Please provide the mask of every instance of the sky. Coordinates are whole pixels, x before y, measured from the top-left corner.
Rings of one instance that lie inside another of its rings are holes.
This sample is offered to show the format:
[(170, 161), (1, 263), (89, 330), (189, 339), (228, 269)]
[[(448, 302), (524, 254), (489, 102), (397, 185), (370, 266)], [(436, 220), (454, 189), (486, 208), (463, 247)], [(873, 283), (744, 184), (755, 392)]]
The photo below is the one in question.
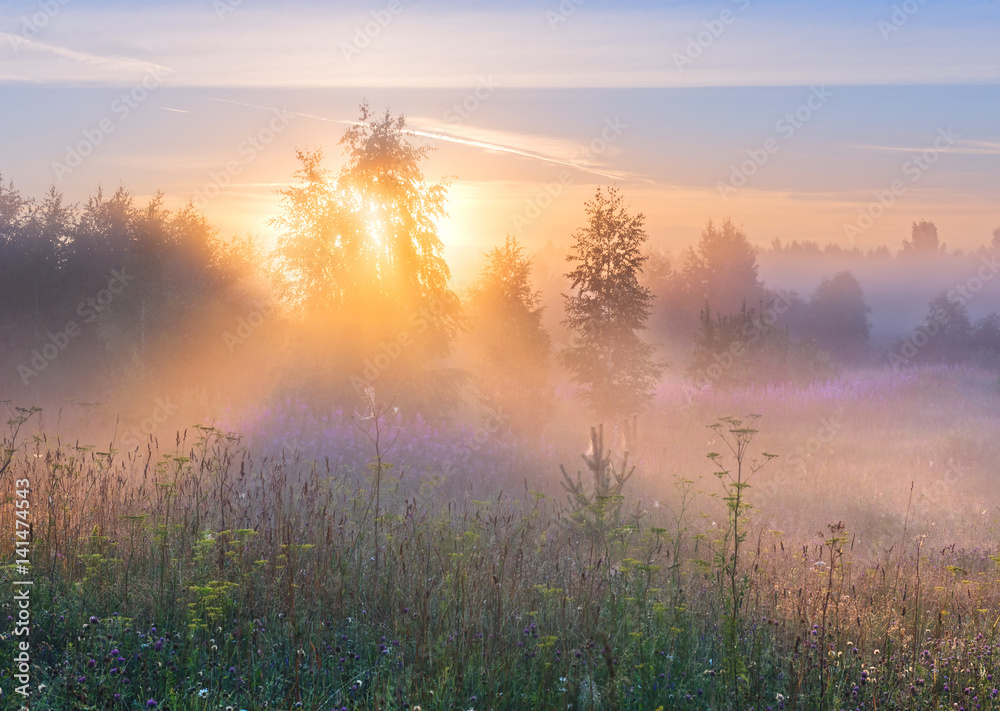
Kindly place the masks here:
[(24, 193), (40, 196), (53, 186), (73, 202), (123, 185), (142, 201), (161, 190), (172, 207), (193, 201), (224, 236), (250, 233), (273, 245), (280, 189), (294, 179), (297, 149), (322, 148), (333, 171), (341, 164), (340, 137), (366, 99), (374, 110), (406, 115), (416, 141), (436, 148), (423, 167), (429, 181), (449, 180), (449, 217), (439, 226), (457, 281), (467, 281), (485, 251), (513, 233), (532, 248), (566, 244), (584, 219), (583, 205), (599, 185), (618, 185), (635, 211), (645, 213), (652, 243), (674, 253), (694, 243), (706, 221), (732, 217), (757, 245), (802, 238), (864, 247), (900, 245), (914, 220), (933, 219), (947, 244), (968, 249), (987, 242), (1000, 221), (1000, 2), (727, 0), (715, 2), (625, 2), (568, 0), (498, 2), (413, 0), (269, 3), (252, 0), (141, 3), (76, 0), (5, 0), (0, 13), (0, 175)]

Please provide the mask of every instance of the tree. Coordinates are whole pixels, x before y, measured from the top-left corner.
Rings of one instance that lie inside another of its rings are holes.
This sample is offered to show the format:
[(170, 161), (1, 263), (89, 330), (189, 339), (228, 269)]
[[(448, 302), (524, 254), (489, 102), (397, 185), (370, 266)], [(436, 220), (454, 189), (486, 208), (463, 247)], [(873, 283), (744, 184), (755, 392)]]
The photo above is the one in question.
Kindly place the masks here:
[(1000, 253), (1000, 225), (994, 229), (992, 239), (991, 246), (993, 252)]
[(1000, 355), (1000, 314), (995, 312), (987, 315), (975, 323), (972, 335), (973, 344), (975, 349), (983, 353), (989, 353)]
[(820, 347), (832, 354), (844, 357), (850, 357), (860, 355), (869, 342), (871, 325), (867, 315), (872, 311), (867, 305), (861, 285), (850, 271), (842, 271), (829, 278), (824, 277), (809, 303), (809, 332)]
[(64, 259), (65, 247), (72, 224), (72, 209), (64, 204), (61, 196), (53, 187), (41, 202), (23, 198), (10, 183), (5, 189), (0, 178), (0, 301), (5, 311), (4, 318), (13, 318), (30, 313), (36, 331), (44, 327), (49, 316), (58, 316), (63, 325), (63, 314), (49, 314), (48, 308), (64, 290), (65, 284), (58, 273)]
[[(757, 308), (748, 308), (745, 304), (734, 314), (713, 314), (707, 304), (700, 314), (700, 325), (690, 354), (687, 372), (690, 384), (697, 390), (710, 386), (716, 389), (725, 390), (752, 384), (772, 384), (790, 381), (808, 382), (831, 375), (829, 356), (818, 351), (817, 347), (809, 342), (792, 340), (788, 327), (779, 324), (774, 300), (759, 303)], [(781, 298), (788, 304), (788, 294)]]
[[(226, 256), (218, 251), (214, 230), (191, 205), (172, 212), (164, 208), (162, 195), (156, 195), (142, 208), (123, 186), (107, 197), (100, 189), (79, 208), (66, 204), (53, 188), (41, 200), (27, 199), (0, 181), (0, 341), (5, 345), (0, 351), (0, 390), (12, 385), (31, 388), (31, 398), (80, 393), (81, 383), (100, 390), (134, 390), (143, 384), (128, 376), (161, 375), (176, 363), (174, 352), (192, 353), (220, 333), (220, 311), (225, 310), (229, 289), (243, 279), (243, 273), (226, 267)], [(166, 354), (162, 344), (177, 349)]]
[(929, 304), (929, 309), (922, 325), (917, 328), (912, 340), (919, 350), (919, 359), (935, 362), (955, 363), (964, 360), (971, 350), (973, 329), (967, 309), (963, 301), (956, 298), (949, 298), (948, 292), (942, 292), (934, 297)]
[(744, 304), (756, 304), (767, 298), (759, 277), (756, 251), (744, 232), (737, 228), (728, 217), (719, 228), (710, 220), (696, 245), (685, 252), (682, 265), (672, 278), (670, 287), (666, 293), (668, 304), (664, 311), (673, 331), (682, 338), (690, 337), (698, 327), (699, 315), (707, 302), (715, 313), (725, 315), (737, 314)]
[(500, 411), (508, 425), (525, 433), (538, 433), (545, 424), (551, 409), (551, 388), (548, 383), (548, 366), (550, 339), (542, 325), (541, 292), (534, 290), (531, 283), (532, 260), (525, 256), (523, 248), (514, 237), (508, 236), (504, 245), (491, 250), (477, 280), (470, 289), (466, 312), (471, 330), (471, 347), (480, 398), (487, 405)]
[(598, 417), (615, 418), (635, 412), (649, 400), (664, 365), (654, 358), (654, 347), (641, 339), (640, 333), (645, 330), (653, 299), (652, 293), (639, 282), (647, 256), (641, 251), (648, 238), (643, 228), (644, 214), (629, 215), (618, 191), (612, 187), (605, 193), (599, 187), (593, 200), (585, 204), (589, 224), (575, 233), (573, 246), (566, 260), (576, 265), (567, 275), (571, 282), (572, 295), (564, 295), (566, 311), (565, 325), (575, 332), (574, 340), (561, 356), (575, 381), (583, 386), (583, 393)]
[[(432, 365), (450, 352), (459, 326), (460, 303), (448, 285), (450, 276), (436, 222), (445, 215), (446, 184), (427, 185), (418, 166), (430, 150), (409, 143), (404, 117), (373, 117), (367, 104), (361, 104), (359, 122), (349, 128), (340, 141), (347, 159), (335, 179), (322, 165), (323, 151), (298, 151), (300, 183), (281, 191), (283, 213), (272, 222), (282, 230), (277, 251), (279, 271), (287, 276), (281, 290), (287, 301), (298, 308), (313, 348), (313, 374), (335, 388), (352, 387), (357, 398), (371, 385), (398, 395), (407, 390), (439, 391), (448, 385)], [(374, 366), (377, 357), (386, 367)], [(393, 355), (379, 354), (388, 347)]]
[(149, 358), (156, 350), (157, 340), (169, 333), (171, 345), (195, 348), (202, 335), (197, 328), (217, 292), (225, 285), (238, 283), (245, 275), (227, 270), (218, 259), (219, 247), (216, 231), (190, 203), (175, 211), (164, 209), (162, 193), (155, 194), (145, 207), (135, 206), (127, 192), (119, 191), (128, 198), (127, 232), (120, 264), (106, 264), (104, 280), (117, 273), (123, 275), (122, 295), (100, 309), (98, 320), (100, 338), (106, 349), (128, 355), (133, 373), (142, 375), (151, 365)]
[(716, 312), (724, 314), (735, 314), (745, 303), (756, 303), (763, 298), (763, 286), (759, 279), (756, 250), (750, 243), (745, 233), (734, 225), (731, 219), (727, 218), (718, 229), (711, 220), (702, 232), (697, 246), (687, 252), (683, 270), (688, 289), (692, 296), (697, 298), (699, 308), (706, 300)]
[(912, 224), (911, 239), (903, 242), (903, 253), (913, 255), (934, 255), (944, 250), (944, 246), (940, 242), (938, 235), (938, 230), (934, 222), (923, 220)]

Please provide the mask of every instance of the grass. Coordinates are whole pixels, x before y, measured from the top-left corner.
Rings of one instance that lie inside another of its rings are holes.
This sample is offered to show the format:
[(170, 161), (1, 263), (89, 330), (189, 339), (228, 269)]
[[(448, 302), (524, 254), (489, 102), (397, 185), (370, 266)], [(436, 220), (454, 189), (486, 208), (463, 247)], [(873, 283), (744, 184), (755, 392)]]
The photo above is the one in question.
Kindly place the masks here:
[[(967, 401), (956, 399), (979, 382), (929, 374), (924, 385), (894, 396), (891, 407), (854, 405), (832, 438), (806, 446), (830, 404), (805, 412), (765, 403), (753, 437), (738, 423), (716, 421), (697, 408), (645, 439), (658, 443), (627, 460), (598, 443), (586, 461), (594, 479), (565, 477), (569, 500), (559, 492), (558, 462), (538, 459), (529, 484), (513, 489), (514, 474), (493, 488), (420, 486), (393, 455), (394, 427), (382, 414), (360, 423), (378, 440), (369, 469), (262, 454), (236, 436), (206, 426), (177, 434), (168, 445), (130, 452), (100, 451), (33, 430), (30, 412), (15, 413), (0, 453), (0, 511), (6, 560), (12, 560), (18, 479), (29, 479), (32, 523), (31, 709), (220, 709), (807, 709), (999, 709), (1000, 551), (993, 546), (988, 478), (997, 461), (987, 392)], [(953, 404), (951, 425), (941, 428), (930, 412), (922, 437), (903, 438), (911, 405), (944, 394)], [(967, 453), (942, 493), (922, 484), (911, 463)], [(748, 458), (769, 450), (781, 455), (761, 473), (708, 455), (735, 432)], [(5, 654), (13, 655), (15, 605), (7, 596), (0, 626)], [(13, 662), (0, 668), (4, 704), (11, 700)], [(777, 479), (782, 485), (758, 502), (752, 494)], [(18, 574), (6, 567), (4, 589)], [(799, 446), (801, 463), (785, 464)], [(742, 475), (722, 481), (712, 471)], [(904, 472), (887, 477), (892, 461)]]

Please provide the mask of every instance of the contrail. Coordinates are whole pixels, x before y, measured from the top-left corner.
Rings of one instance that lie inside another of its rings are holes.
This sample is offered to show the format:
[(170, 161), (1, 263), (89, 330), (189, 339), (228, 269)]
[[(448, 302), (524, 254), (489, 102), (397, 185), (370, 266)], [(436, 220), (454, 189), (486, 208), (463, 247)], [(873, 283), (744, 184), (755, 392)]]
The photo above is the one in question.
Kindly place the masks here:
[[(544, 162), (573, 168), (615, 180), (635, 179), (637, 177), (623, 172), (602, 170), (587, 165), (564, 160), (505, 145), (456, 137), (442, 133), (407, 129), (408, 134), (482, 149), (507, 153), (524, 157)], [(360, 121), (335, 119), (306, 113), (281, 110), (287, 113), (326, 122), (348, 125), (363, 125)], [(264, 106), (220, 98), (213, 98), (212, 100), (255, 108), (266, 110), (279, 110), (274, 107)], [(650, 179), (643, 178), (637, 178), (645, 182), (654, 183)]]
[(49, 52), (68, 59), (88, 64), (107, 64), (130, 68), (139, 68), (147, 71), (172, 72), (173, 70), (167, 67), (153, 63), (126, 57), (114, 56), (103, 56), (74, 50), (29, 39), (22, 36), (9, 33), (0, 32), (0, 37), (7, 39), (14, 47), (21, 46), (38, 51)]

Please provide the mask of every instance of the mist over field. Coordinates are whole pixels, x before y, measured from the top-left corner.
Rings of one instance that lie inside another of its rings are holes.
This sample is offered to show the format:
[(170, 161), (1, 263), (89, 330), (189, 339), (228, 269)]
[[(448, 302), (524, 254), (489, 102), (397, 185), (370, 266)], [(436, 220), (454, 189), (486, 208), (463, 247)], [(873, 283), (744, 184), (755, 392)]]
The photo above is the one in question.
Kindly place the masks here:
[(9, 2), (0, 18), (0, 709), (408, 709), (769, 709), (1000, 709), (1000, 440), (1000, 239), (996, 3), (610, 2), (344, 4), (216, 2)]

